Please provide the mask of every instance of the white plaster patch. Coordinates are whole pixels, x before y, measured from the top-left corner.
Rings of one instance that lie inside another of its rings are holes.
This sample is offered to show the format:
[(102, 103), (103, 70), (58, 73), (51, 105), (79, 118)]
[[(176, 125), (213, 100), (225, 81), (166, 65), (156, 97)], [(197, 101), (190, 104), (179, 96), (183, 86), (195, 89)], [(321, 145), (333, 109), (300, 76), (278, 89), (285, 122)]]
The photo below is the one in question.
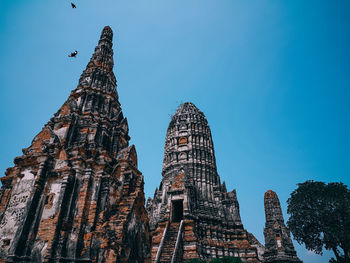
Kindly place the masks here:
[(18, 180), (11, 194), (10, 200), (9, 200), (7, 208), (3, 217), (0, 223), (0, 235), (1, 239), (8, 239), (12, 240), (19, 226), (22, 222), (24, 218), (26, 211), (26, 206), (30, 196), (31, 196), (31, 191), (35, 181), (34, 176), (28, 168), (21, 173), (24, 176)]
[(57, 203), (59, 198), (59, 196), (61, 189), (61, 185), (58, 181), (57, 183), (52, 183), (50, 187), (50, 193), (46, 196), (52, 196), (52, 200), (49, 200), (53, 203), (52, 204), (51, 206), (45, 205), (45, 208), (43, 212), (42, 219), (47, 219), (55, 215), (56, 213), (56, 209), (58, 205)]
[(278, 247), (282, 247), (281, 240), (277, 239), (277, 245)]
[(62, 128), (55, 130), (54, 129), (54, 133), (58, 136), (60, 140), (63, 140), (66, 136), (68, 128), (69, 127), (62, 127)]
[(133, 211), (132, 216), (129, 222), (128, 227), (128, 232), (132, 231), (135, 227), (136, 225), (136, 217), (134, 212)]
[(77, 97), (79, 98), (75, 101), (77, 101), (77, 106), (80, 106), (81, 101), (81, 97)]
[(93, 141), (95, 137), (95, 134), (91, 133), (88, 135), (88, 140), (91, 141)]
[(60, 169), (66, 166), (67, 166), (67, 162), (64, 160), (56, 160), (54, 169)]
[(187, 151), (189, 149), (188, 146), (189, 145), (180, 145), (178, 148), (179, 151)]
[(25, 170), (21, 173), (25, 176), (21, 179), (24, 180), (30, 180), (34, 179), (34, 176), (28, 168), (27, 170)]

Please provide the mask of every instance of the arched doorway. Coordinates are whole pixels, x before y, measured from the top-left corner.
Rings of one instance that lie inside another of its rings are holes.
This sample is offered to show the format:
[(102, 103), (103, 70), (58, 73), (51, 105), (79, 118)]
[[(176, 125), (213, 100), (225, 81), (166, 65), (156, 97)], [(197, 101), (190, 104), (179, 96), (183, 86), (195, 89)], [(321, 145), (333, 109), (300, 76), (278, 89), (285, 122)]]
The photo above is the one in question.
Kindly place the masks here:
[(172, 203), (172, 222), (181, 222), (182, 219), (183, 221), (183, 200), (173, 200)]

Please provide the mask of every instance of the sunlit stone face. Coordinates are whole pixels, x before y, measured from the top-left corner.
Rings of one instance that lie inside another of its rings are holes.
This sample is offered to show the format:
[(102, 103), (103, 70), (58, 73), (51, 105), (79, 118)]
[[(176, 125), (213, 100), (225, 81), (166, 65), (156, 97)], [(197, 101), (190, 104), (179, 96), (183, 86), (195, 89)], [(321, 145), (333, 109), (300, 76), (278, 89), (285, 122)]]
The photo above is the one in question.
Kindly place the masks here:
[[(153, 235), (152, 253), (154, 261), (157, 254), (160, 258), (160, 262), (171, 262), (167, 259), (174, 250), (172, 246), (176, 237), (171, 234), (181, 230), (180, 224), (184, 225), (183, 255), (184, 262), (194, 257), (209, 259), (226, 255), (239, 255), (246, 258), (250, 262), (258, 262), (256, 248), (258, 247), (260, 256), (262, 252), (262, 246), (256, 241), (251, 241), (248, 237), (252, 236), (244, 230), (239, 213), (239, 206), (235, 190), (228, 192), (224, 183), (220, 184), (220, 179), (217, 172), (213, 142), (209, 124), (204, 114), (192, 103), (187, 102), (179, 106), (171, 120), (166, 133), (162, 174), (162, 180), (159, 187), (155, 190), (154, 198), (148, 200), (147, 208), (150, 219), (150, 224)], [(167, 228), (170, 234), (161, 235)], [(162, 239), (164, 247), (159, 249)]]
[(175, 176), (178, 170), (185, 171), (186, 179), (196, 184), (203, 194), (203, 198), (209, 199), (213, 199), (213, 186), (217, 185), (219, 181), (216, 168), (214, 149), (211, 133), (206, 117), (193, 103), (186, 102), (179, 107), (172, 118), (168, 128), (165, 142), (165, 146), (163, 168), (162, 172), (164, 177), (171, 177)]

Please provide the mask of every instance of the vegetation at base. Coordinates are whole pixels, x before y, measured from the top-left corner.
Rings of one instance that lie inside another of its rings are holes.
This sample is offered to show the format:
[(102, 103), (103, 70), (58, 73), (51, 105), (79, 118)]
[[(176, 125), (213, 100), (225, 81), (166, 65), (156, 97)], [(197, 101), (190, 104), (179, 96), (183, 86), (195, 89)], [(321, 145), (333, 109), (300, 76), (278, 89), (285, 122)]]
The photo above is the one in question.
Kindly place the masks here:
[[(222, 258), (215, 258), (208, 262), (210, 263), (242, 263), (241, 259), (239, 258), (226, 256)], [(192, 259), (192, 260), (185, 262), (188, 263), (208, 263), (204, 260), (196, 259)]]
[(187, 263), (206, 263), (206, 261), (198, 259), (192, 259), (186, 262)]
[(337, 182), (326, 184), (324, 182), (306, 181), (306, 182), (298, 184), (298, 188), (291, 193), (291, 197), (287, 200), (288, 206), (287, 212), (291, 215), (287, 223), (294, 237), (300, 244), (304, 243), (306, 248), (322, 255), (323, 248), (334, 251), (336, 259), (332, 258), (329, 262), (336, 263), (341, 263), (350, 262), (350, 190), (342, 183)]
[(241, 259), (239, 258), (231, 257), (226, 256), (226, 257), (213, 259), (209, 262), (211, 263), (242, 263)]

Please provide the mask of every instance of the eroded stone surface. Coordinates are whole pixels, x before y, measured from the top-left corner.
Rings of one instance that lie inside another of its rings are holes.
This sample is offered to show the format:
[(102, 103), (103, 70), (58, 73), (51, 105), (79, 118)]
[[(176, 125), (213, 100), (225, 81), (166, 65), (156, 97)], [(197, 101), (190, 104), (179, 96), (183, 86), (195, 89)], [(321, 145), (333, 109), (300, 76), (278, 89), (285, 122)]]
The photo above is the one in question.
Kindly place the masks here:
[[(148, 200), (147, 205), (152, 233), (152, 260), (156, 262), (156, 256), (165, 228), (172, 229), (172, 224), (183, 219), (184, 224), (183, 241), (181, 246), (182, 256), (177, 262), (184, 262), (193, 258), (208, 259), (225, 256), (240, 256), (244, 262), (260, 262), (263, 246), (250, 234), (244, 229), (240, 218), (239, 207), (235, 190), (227, 192), (225, 184), (220, 182), (220, 178), (217, 172), (213, 143), (210, 128), (204, 115), (193, 103), (184, 103), (178, 109), (172, 118), (168, 128), (165, 143), (162, 179), (159, 188), (155, 190), (154, 198)], [(165, 242), (174, 242), (169, 233), (165, 238), (163, 249), (161, 253), (160, 262), (165, 258), (162, 254), (169, 254), (173, 252), (174, 246)]]
[(274, 263), (301, 262), (298, 258), (295, 251), (290, 235), (289, 229), (285, 226), (282, 212), (279, 200), (277, 195), (273, 190), (268, 190), (265, 194), (264, 198), (265, 214), (266, 221), (264, 230), (265, 244), (265, 251), (263, 255), (265, 262)]
[(135, 147), (129, 145), (128, 124), (122, 113), (116, 89), (116, 81), (113, 71), (112, 29), (105, 27), (102, 32), (100, 40), (90, 61), (81, 76), (77, 88), (72, 91), (68, 99), (34, 139), (30, 147), (23, 150), (23, 155), (14, 159), (15, 166), (7, 169), (6, 176), (1, 178), (2, 186), (0, 193), (0, 262), (135, 262), (148, 262), (150, 258), (150, 240), (147, 214), (144, 207), (143, 176), (137, 168), (137, 157)]

